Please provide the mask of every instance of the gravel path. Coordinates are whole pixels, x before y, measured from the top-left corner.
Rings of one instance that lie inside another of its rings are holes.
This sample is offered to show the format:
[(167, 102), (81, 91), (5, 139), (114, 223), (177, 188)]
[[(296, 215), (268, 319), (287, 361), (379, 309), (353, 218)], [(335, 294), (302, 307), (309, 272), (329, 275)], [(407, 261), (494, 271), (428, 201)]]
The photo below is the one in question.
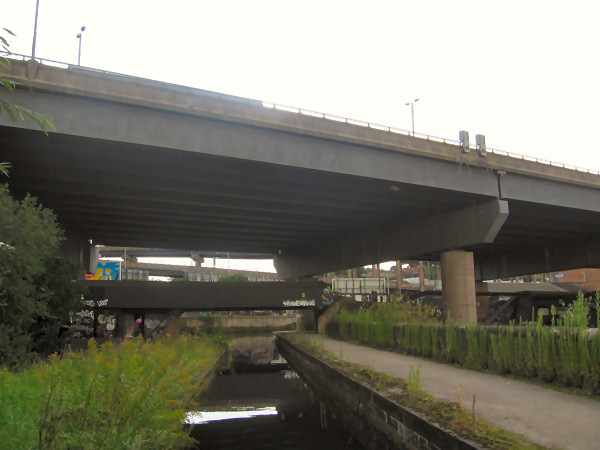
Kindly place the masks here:
[(325, 350), (333, 352), (340, 359), (374, 368), (374, 370), (399, 378), (408, 379), (410, 367), (421, 365), (422, 388), (438, 400), (457, 401), (457, 390), (462, 392), (463, 404), (467, 411), (471, 409), (474, 394), (476, 398), (475, 412), (477, 416), (499, 427), (521, 435), (533, 442), (548, 447), (585, 450), (600, 449), (600, 402), (586, 397), (564, 393), (502, 376), (487, 374), (438, 363), (425, 359), (361, 346), (316, 335), (306, 335), (307, 338), (324, 343)]

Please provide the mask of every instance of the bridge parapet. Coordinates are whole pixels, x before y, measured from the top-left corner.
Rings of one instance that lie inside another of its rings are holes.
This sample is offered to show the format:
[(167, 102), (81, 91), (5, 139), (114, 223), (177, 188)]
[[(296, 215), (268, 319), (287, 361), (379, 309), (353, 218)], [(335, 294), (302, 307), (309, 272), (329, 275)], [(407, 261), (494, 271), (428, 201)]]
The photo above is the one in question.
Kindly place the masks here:
[(534, 158), (491, 149), (484, 158), (476, 152), (464, 153), (460, 144), (452, 140), (428, 136), (420, 137), (411, 136), (407, 131), (350, 119), (270, 104), (255, 100), (198, 89), (77, 66), (64, 68), (41, 64), (34, 60), (25, 61), (12, 60), (10, 70), (1, 69), (8, 76), (22, 86), (32, 89), (91, 98), (210, 118), (265, 128), (336, 140), (456, 163), (482, 169), (529, 176), (591, 187), (600, 187), (600, 177), (598, 173)]

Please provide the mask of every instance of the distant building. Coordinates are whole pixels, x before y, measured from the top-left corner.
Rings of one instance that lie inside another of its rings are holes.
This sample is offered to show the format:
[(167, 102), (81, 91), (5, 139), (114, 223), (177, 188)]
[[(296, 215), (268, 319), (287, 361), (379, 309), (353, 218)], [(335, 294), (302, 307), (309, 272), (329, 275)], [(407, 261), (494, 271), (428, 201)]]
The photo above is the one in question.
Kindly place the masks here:
[(588, 291), (592, 292), (600, 290), (600, 269), (586, 268), (577, 269), (560, 272), (556, 272), (551, 275), (550, 281), (554, 283), (575, 283), (580, 284), (582, 289)]

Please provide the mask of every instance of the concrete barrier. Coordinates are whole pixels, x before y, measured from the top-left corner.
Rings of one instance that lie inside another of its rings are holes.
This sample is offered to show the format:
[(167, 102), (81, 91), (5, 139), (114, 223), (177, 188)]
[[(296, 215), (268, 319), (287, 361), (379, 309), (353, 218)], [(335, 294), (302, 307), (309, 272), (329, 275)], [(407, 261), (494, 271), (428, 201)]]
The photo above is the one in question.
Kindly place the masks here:
[(324, 403), (329, 410), (333, 412), (366, 448), (383, 449), (398, 448), (432, 450), (437, 449), (450, 450), (483, 449), (476, 444), (460, 438), (428, 421), (421, 415), (388, 399), (365, 385), (339, 372), (329, 365), (292, 344), (282, 335), (278, 335), (276, 341), (278, 349), (292, 367)]

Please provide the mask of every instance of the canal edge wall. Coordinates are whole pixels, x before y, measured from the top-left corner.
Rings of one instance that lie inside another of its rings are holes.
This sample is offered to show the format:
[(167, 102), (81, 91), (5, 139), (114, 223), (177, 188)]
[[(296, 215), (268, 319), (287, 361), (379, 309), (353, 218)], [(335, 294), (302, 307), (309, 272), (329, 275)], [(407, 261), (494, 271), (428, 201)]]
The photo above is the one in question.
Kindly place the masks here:
[(231, 357), (229, 348), (225, 348), (211, 366), (205, 371), (198, 375), (194, 378), (194, 382), (199, 385), (203, 386), (203, 389), (208, 387), (216, 375), (230, 366), (231, 362)]
[(398, 448), (432, 450), (459, 450), (474, 449), (481, 450), (483, 447), (458, 437), (430, 422), (421, 415), (385, 397), (362, 383), (343, 374), (321, 360), (294, 345), (283, 336), (277, 335), (276, 344), (280, 352), (291, 366), (311, 388), (330, 411), (337, 416), (366, 449), (387, 449)]

